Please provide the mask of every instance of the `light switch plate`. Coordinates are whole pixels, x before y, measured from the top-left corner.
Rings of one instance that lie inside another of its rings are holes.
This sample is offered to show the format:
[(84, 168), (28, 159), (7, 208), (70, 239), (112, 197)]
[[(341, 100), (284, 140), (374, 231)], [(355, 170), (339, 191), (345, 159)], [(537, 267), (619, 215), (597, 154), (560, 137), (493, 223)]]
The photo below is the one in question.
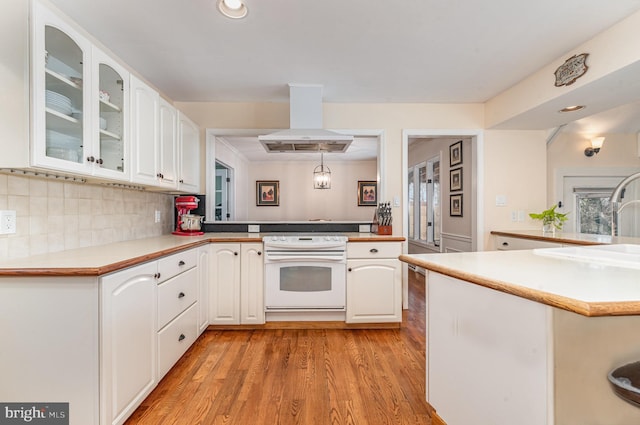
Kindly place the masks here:
[(2, 210), (0, 213), (0, 234), (15, 234), (17, 230), (16, 217), (16, 210)]

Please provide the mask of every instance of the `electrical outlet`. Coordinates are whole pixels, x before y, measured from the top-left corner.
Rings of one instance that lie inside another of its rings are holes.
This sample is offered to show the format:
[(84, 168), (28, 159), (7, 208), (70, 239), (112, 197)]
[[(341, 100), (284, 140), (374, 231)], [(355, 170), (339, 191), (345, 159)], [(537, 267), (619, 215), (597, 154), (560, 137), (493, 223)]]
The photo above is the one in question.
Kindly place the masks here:
[(248, 225), (248, 232), (253, 233), (259, 233), (260, 231), (260, 225)]
[(17, 230), (16, 217), (16, 210), (4, 210), (0, 212), (0, 234), (15, 234)]
[(155, 210), (155, 214), (154, 219), (155, 219), (155, 223), (160, 223), (161, 221), (161, 211), (159, 210)]

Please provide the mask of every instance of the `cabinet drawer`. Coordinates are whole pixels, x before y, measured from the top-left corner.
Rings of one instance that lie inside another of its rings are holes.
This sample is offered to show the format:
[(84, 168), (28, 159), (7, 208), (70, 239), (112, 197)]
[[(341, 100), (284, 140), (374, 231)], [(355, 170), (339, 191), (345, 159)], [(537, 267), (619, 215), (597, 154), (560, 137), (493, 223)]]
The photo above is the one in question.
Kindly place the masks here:
[(162, 378), (195, 341), (198, 335), (197, 314), (197, 305), (194, 304), (158, 333), (158, 381)]
[(401, 244), (400, 242), (380, 242), (376, 243), (370, 242), (353, 242), (347, 244), (347, 258), (396, 258), (402, 253)]
[(185, 310), (195, 302), (197, 298), (198, 285), (198, 278), (197, 269), (193, 268), (159, 285), (157, 294), (158, 304), (158, 329), (162, 329), (166, 324)]
[(160, 282), (165, 281), (175, 276), (196, 266), (198, 257), (197, 253), (197, 249), (191, 249), (164, 257), (158, 260), (158, 271), (160, 275)]
[(547, 248), (560, 247), (563, 245), (560, 243), (549, 242), (543, 241), (510, 237), (500, 236), (496, 236), (496, 250), (523, 250), (539, 248)]

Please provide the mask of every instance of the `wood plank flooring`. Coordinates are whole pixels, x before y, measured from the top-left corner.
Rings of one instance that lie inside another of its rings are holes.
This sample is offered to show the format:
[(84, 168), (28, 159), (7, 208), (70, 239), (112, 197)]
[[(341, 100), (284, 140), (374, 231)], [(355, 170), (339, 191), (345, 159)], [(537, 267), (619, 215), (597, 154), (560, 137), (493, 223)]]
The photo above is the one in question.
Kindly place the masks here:
[(325, 425), (443, 424), (425, 400), (425, 308), (424, 277), (410, 271), (409, 310), (405, 311), (401, 328), (376, 330), (300, 329), (278, 329), (206, 331), (175, 366), (127, 421), (125, 425), (215, 424), (242, 425), (279, 424)]

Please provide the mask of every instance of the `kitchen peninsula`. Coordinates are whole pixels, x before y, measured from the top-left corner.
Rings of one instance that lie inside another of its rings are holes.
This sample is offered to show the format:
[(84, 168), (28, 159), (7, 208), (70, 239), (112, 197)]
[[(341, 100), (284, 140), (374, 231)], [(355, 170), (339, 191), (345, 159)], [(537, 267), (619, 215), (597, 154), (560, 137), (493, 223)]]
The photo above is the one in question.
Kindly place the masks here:
[[(638, 263), (633, 268), (616, 266), (598, 261), (585, 261), (553, 256), (554, 251), (519, 250), (463, 253), (402, 255), (399, 260), (427, 269), (427, 380), (426, 399), (439, 413), (448, 425), (481, 424), (570, 425), (603, 423), (618, 425), (640, 422), (640, 409), (618, 398), (608, 385), (607, 374), (616, 367), (640, 359), (640, 348), (637, 343), (637, 330), (640, 326), (640, 292)], [(580, 247), (582, 251), (601, 247)]]

